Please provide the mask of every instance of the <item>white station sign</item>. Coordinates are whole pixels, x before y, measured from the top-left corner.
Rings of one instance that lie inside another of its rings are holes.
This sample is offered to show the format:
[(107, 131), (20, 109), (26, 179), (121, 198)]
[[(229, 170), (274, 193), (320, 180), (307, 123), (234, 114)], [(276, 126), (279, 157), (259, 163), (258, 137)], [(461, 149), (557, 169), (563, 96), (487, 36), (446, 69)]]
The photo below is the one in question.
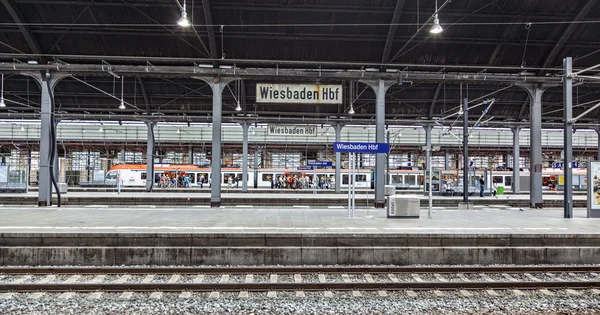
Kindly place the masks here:
[(256, 86), (256, 103), (291, 103), (314, 104), (342, 104), (342, 85), (299, 84), (281, 84), (259, 83)]
[(267, 135), (290, 136), (317, 136), (317, 126), (297, 125), (281, 125), (269, 124), (267, 130)]

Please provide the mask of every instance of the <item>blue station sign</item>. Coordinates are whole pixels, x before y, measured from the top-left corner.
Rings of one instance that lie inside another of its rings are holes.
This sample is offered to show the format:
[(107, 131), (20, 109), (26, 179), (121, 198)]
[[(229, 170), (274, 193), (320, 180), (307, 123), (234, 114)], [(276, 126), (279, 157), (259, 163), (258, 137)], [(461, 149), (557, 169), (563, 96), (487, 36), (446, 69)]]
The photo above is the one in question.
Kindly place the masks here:
[(312, 162), (307, 162), (307, 166), (316, 167), (332, 167), (332, 162), (330, 161), (314, 161)]
[(296, 169), (301, 170), (313, 170), (313, 167), (311, 166), (300, 166)]
[(368, 143), (346, 142), (334, 142), (334, 152), (347, 153), (389, 153), (389, 143)]

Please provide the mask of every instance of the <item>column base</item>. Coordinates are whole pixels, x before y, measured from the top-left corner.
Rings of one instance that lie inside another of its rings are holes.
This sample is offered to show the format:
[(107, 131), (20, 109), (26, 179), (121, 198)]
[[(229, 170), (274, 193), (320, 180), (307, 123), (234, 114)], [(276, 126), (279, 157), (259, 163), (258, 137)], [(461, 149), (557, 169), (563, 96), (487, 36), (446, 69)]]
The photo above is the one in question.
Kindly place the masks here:
[(210, 206), (214, 208), (215, 207), (219, 207), (221, 206), (221, 202), (219, 201), (211, 201), (211, 202)]
[(531, 206), (531, 208), (539, 209), (543, 208), (543, 203), (532, 203)]
[(465, 203), (466, 202), (459, 202), (458, 207), (459, 210), (473, 210), (474, 208), (473, 204), (469, 202)]
[(49, 206), (48, 202), (46, 201), (38, 201), (38, 207), (45, 207)]
[(375, 204), (375, 208), (385, 208), (385, 202), (376, 202)]

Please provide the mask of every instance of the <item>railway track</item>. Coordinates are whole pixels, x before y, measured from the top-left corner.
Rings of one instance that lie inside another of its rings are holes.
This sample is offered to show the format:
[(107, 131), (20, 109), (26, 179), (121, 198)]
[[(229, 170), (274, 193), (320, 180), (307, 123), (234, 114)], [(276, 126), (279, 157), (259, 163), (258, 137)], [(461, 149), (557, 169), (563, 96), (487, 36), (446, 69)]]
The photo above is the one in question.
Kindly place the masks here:
[[(593, 294), (600, 294), (600, 266), (542, 266), (412, 267), (324, 267), (302, 266), (298, 267), (95, 267), (64, 267), (50, 268), (36, 267), (16, 268), (6, 267), (0, 269), (0, 297), (8, 298), (18, 292), (67, 292), (94, 292), (97, 297), (103, 292), (160, 292), (211, 292), (212, 296), (219, 292), (240, 292), (240, 296), (249, 292), (271, 292), (284, 291), (307, 292), (322, 291), (326, 295), (334, 291), (374, 291), (384, 297), (387, 291), (405, 291), (410, 295), (416, 291), (463, 291), (483, 290), (492, 295), (495, 290), (509, 290), (517, 293), (527, 290), (564, 290), (576, 295), (576, 290), (589, 290)], [(183, 297), (191, 295), (182, 293)]]

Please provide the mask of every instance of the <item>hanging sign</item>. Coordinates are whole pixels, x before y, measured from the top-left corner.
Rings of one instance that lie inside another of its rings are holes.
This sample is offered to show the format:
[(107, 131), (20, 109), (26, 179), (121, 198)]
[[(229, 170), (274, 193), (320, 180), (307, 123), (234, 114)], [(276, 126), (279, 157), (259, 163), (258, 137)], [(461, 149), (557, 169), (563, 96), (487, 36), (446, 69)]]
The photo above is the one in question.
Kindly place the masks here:
[(332, 167), (332, 162), (330, 161), (311, 161), (307, 162), (308, 167), (309, 166), (320, 167)]
[(587, 193), (588, 201), (588, 218), (600, 218), (600, 161), (592, 161), (588, 163), (588, 172), (587, 181), (588, 195)]
[(272, 135), (295, 136), (317, 136), (317, 126), (301, 125), (277, 125), (269, 124), (267, 130), (267, 135)]
[(367, 143), (345, 142), (334, 142), (333, 147), (334, 145), (334, 152), (349, 153), (347, 152), (356, 153), (389, 153), (389, 143)]
[(291, 103), (314, 104), (342, 104), (342, 85), (299, 84), (281, 84), (257, 83), (256, 88), (256, 103)]

